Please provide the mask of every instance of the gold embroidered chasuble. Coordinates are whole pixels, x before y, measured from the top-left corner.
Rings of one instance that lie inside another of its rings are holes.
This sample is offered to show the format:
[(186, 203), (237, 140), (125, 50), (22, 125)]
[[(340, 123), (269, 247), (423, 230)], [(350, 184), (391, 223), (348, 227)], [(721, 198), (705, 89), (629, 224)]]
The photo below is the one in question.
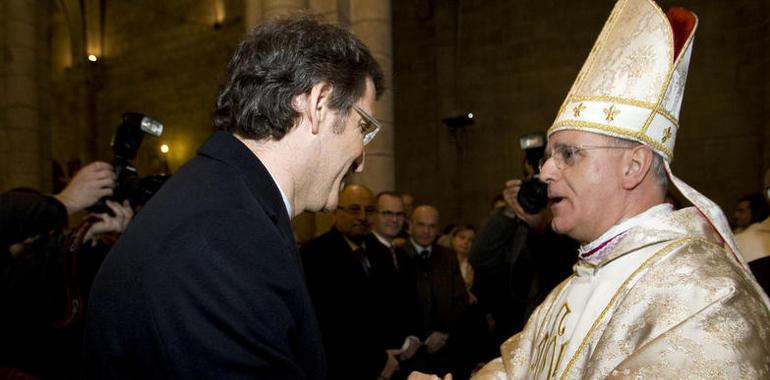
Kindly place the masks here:
[(501, 347), (502, 356), (486, 365), (474, 378), (478, 380), (576, 378), (592, 379), (615, 378), (702, 378), (749, 379), (770, 378), (770, 314), (755, 281), (724, 247), (716, 232), (695, 207), (672, 212), (670, 207), (657, 206), (645, 212), (629, 229), (612, 230), (599, 239), (600, 247), (587, 258), (583, 252), (573, 275), (557, 287), (533, 313), (523, 331), (509, 339)]

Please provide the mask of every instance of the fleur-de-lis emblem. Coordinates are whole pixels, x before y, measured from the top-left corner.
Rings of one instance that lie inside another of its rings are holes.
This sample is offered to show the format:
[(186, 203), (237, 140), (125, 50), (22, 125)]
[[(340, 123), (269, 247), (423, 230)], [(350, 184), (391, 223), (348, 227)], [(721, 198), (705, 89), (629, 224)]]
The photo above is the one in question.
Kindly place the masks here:
[(613, 104), (608, 108), (603, 109), (604, 112), (606, 116), (606, 118), (605, 118), (608, 122), (612, 122), (616, 116), (620, 113), (620, 110), (616, 109), (614, 104)]
[(582, 102), (573, 108), (573, 113), (574, 117), (580, 117), (581, 112), (587, 108)]
[(671, 128), (672, 127), (668, 127), (664, 130), (664, 134), (661, 141), (664, 143), (669, 139), (672, 137)]

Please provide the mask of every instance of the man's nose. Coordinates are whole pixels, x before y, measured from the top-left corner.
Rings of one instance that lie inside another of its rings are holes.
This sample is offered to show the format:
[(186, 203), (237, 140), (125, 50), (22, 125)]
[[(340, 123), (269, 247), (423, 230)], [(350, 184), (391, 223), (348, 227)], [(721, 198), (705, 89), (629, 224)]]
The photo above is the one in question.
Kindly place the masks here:
[(543, 163), (540, 169), (539, 179), (543, 182), (549, 184), (557, 179), (560, 173), (559, 169), (557, 169), (554, 160), (551, 158), (547, 158)]

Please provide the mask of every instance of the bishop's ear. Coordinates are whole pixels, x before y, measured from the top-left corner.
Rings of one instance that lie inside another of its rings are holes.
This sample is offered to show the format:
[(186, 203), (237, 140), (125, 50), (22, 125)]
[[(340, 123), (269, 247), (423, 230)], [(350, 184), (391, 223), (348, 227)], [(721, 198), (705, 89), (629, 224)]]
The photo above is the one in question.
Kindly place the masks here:
[(623, 180), (623, 185), (624, 189), (629, 190), (635, 188), (640, 185), (648, 174), (653, 161), (654, 154), (650, 148), (640, 144), (628, 150), (625, 154), (625, 170)]

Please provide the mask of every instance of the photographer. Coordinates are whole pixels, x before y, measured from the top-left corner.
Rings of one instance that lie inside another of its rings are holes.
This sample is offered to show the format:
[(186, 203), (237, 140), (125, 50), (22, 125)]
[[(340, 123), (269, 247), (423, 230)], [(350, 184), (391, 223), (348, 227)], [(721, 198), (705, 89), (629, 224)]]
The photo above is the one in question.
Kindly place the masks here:
[(106, 250), (97, 243), (101, 237), (123, 231), (134, 214), (128, 203), (106, 202), (113, 215), (105, 213), (92, 214), (70, 234), (64, 232), (69, 217), (96, 203), (101, 198), (113, 194), (114, 176), (111, 165), (103, 162), (93, 162), (80, 170), (59, 194), (48, 196), (30, 189), (17, 189), (0, 194), (0, 295), (5, 303), (0, 318), (0, 379), (9, 374), (24, 373), (42, 377), (73, 378), (77, 376), (81, 340), (80, 323), (75, 323), (81, 315), (81, 302), (90, 282)]
[(521, 330), (530, 313), (539, 304), (552, 288), (569, 275), (576, 258), (578, 243), (568, 237), (555, 234), (550, 226), (551, 216), (545, 207), (547, 203), (546, 187), (537, 179), (538, 164), (544, 153), (545, 139), (543, 134), (524, 135), (519, 141), (525, 154), (523, 169), (525, 180), (513, 179), (506, 182), (502, 194), (507, 206), (494, 212), (478, 232), (471, 249), (470, 262), (475, 267), (479, 302), (486, 309), (488, 325), (499, 343)]

